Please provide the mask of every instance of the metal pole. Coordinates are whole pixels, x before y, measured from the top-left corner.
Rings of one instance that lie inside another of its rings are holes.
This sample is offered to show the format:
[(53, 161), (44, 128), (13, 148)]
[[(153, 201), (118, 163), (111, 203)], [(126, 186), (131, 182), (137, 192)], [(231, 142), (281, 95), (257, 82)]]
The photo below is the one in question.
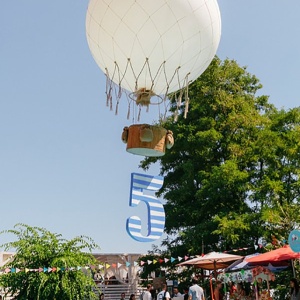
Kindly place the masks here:
[(292, 269), (293, 273), (293, 277), (296, 278), (296, 274), (295, 270), (294, 261), (295, 260), (291, 259)]

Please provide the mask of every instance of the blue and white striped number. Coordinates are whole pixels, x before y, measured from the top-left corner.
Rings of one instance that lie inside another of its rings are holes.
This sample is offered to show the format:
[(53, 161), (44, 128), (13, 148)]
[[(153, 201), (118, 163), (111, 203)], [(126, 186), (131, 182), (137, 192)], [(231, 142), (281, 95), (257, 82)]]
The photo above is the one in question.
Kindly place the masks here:
[(164, 208), (160, 200), (158, 200), (155, 196), (149, 195), (143, 191), (158, 191), (162, 187), (164, 178), (160, 176), (154, 176), (135, 173), (131, 173), (131, 184), (129, 204), (132, 208), (136, 206), (142, 201), (147, 205), (148, 211), (148, 229), (147, 236), (143, 236), (141, 232), (141, 219), (137, 216), (133, 216), (127, 219), (126, 229), (128, 233), (131, 237), (137, 241), (142, 242), (150, 242), (154, 241), (158, 239), (162, 236), (164, 230), (165, 222), (165, 213)]

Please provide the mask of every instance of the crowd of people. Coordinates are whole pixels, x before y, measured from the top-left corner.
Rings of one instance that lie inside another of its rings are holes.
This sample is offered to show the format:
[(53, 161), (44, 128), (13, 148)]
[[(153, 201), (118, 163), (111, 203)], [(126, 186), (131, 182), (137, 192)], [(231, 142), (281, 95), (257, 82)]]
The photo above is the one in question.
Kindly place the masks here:
[[(205, 300), (204, 292), (203, 288), (198, 285), (197, 279), (193, 279), (190, 287), (183, 287), (183, 293), (180, 293), (178, 287), (173, 287), (173, 292), (171, 295), (166, 284), (162, 284), (161, 290), (157, 292), (153, 287), (152, 284), (148, 284), (145, 291), (143, 291), (140, 297), (140, 300), (176, 300), (177, 297), (180, 300)], [(128, 300), (136, 300), (136, 294), (131, 294)], [(126, 300), (126, 296), (125, 293), (121, 293), (120, 300)], [(105, 300), (105, 296), (102, 292), (99, 296), (99, 300)]]
[[(214, 294), (214, 300), (232, 299), (235, 300), (257, 300), (255, 299), (263, 300), (267, 300), (272, 299), (270, 291), (262, 291), (258, 285), (244, 284), (240, 282), (236, 284), (232, 282), (229, 283), (228, 288), (227, 297), (224, 293), (223, 284), (221, 281), (216, 281), (213, 294)], [(289, 294), (283, 299), (300, 300), (300, 291), (299, 284), (296, 278), (290, 278), (290, 290)]]
[[(196, 278), (192, 278), (191, 286), (183, 288), (183, 293), (180, 293), (178, 286), (173, 287), (173, 292), (171, 295), (166, 284), (163, 284), (160, 291), (156, 291), (153, 287), (152, 284), (148, 284), (145, 291), (141, 295), (139, 300), (206, 300), (203, 288), (198, 285), (198, 281)], [(226, 291), (221, 281), (217, 280), (214, 284), (212, 291), (213, 300), (225, 300), (229, 299), (240, 300), (248, 300), (257, 299), (257, 295), (258, 290), (254, 290), (248, 287), (247, 289), (241, 282), (236, 284), (230, 281)], [(291, 300), (300, 300), (300, 289), (299, 284), (296, 278), (290, 278), (290, 294), (289, 296)], [(131, 294), (128, 300), (136, 300), (136, 294)], [(126, 300), (125, 293), (122, 293), (120, 300)], [(102, 292), (99, 297), (99, 300), (105, 300)], [(264, 300), (263, 296), (259, 296), (259, 299)], [(257, 285), (255, 288), (258, 289)]]

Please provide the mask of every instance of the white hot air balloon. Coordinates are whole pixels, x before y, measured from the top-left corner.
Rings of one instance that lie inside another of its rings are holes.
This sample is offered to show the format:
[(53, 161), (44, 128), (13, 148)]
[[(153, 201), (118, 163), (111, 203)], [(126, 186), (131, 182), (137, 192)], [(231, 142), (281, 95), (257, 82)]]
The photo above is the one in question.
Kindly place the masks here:
[[(166, 101), (168, 94), (179, 90), (184, 91), (189, 84), (200, 76), (208, 66), (216, 53), (221, 34), (221, 23), (219, 7), (216, 0), (90, 0), (86, 17), (86, 32), (89, 48), (96, 62), (107, 77), (106, 92), (108, 105), (113, 107), (113, 95), (116, 97), (116, 109), (123, 91), (141, 107)], [(145, 156), (156, 156), (156, 150), (153, 154), (149, 153)], [(140, 153), (134, 153), (135, 150), (131, 153), (145, 155)]]

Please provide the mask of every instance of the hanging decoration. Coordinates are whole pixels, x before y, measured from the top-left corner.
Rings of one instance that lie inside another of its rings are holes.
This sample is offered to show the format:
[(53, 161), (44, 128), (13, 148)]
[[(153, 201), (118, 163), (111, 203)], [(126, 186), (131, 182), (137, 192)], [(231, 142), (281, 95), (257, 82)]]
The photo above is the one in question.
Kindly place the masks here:
[(275, 279), (275, 274), (271, 272), (268, 268), (266, 268), (259, 266), (260, 267), (255, 267), (251, 269), (246, 270), (242, 270), (235, 272), (226, 273), (222, 273), (218, 274), (218, 279), (225, 283), (233, 282), (237, 283), (238, 282), (247, 282), (252, 283), (255, 281), (274, 281)]
[(291, 248), (294, 252), (300, 253), (300, 231), (298, 230), (292, 230), (289, 235), (288, 240), (289, 244)]
[[(34, 268), (24, 266), (24, 268), (5, 267), (4, 266), (2, 270), (0, 267), (0, 274), (16, 273), (23, 272), (42, 272), (46, 273), (55, 272), (74, 271), (78, 271), (82, 269), (98, 269), (98, 270), (111, 268), (118, 269), (123, 266), (127, 267), (134, 266), (134, 267), (155, 264), (165, 265), (176, 264), (180, 262), (195, 258), (197, 255), (185, 255), (183, 256), (166, 256), (160, 257), (158, 256), (152, 260), (147, 259), (146, 261), (140, 260), (131, 262), (127, 261), (122, 264), (118, 262), (113, 263), (109, 264), (106, 262), (100, 262), (99, 265), (80, 266), (62, 267), (57, 266), (53, 267), (50, 266)], [(134, 173), (132, 173), (132, 178), (134, 178), (136, 188), (138, 189), (144, 186), (147, 186), (149, 190), (155, 191), (155, 190), (159, 189), (159, 185), (163, 185), (163, 178), (159, 176), (152, 176)], [(220, 278), (223, 278), (224, 276), (238, 279), (243, 278), (249, 278), (249, 271), (251, 271), (253, 278), (253, 270), (241, 270), (237, 272), (223, 273), (219, 274)], [(267, 268), (262, 267), (258, 267), (254, 268), (255, 277), (261, 273), (265, 273), (267, 269), (266, 274), (270, 274), (272, 275), (268, 278), (272, 281), (275, 277), (273, 275), (272, 270), (277, 270), (281, 267), (275, 267), (269, 264)], [(248, 250), (254, 247), (242, 247), (238, 248), (229, 250), (227, 250), (220, 253), (227, 253), (233, 251), (237, 251)], [(161, 180), (156, 183), (150, 179), (152, 177), (157, 177)], [(142, 180), (145, 176), (149, 176), (148, 181), (148, 185), (144, 182), (147, 180)], [(240, 275), (233, 275), (236, 273), (240, 273)], [(14, 256), (12, 254), (11, 258)], [(141, 182), (139, 183), (139, 179)]]
[(159, 176), (154, 176), (135, 173), (131, 173), (131, 184), (129, 204), (132, 208), (138, 206), (141, 201), (147, 205), (148, 212), (147, 216), (148, 216), (147, 222), (148, 228), (147, 235), (143, 236), (141, 232), (142, 226), (141, 219), (137, 216), (133, 216), (127, 219), (126, 229), (129, 235), (135, 240), (141, 242), (150, 242), (154, 241), (158, 239), (162, 236), (164, 230), (165, 220), (165, 213), (164, 208), (160, 200), (155, 196), (149, 194), (149, 192), (156, 192), (162, 187), (163, 183), (163, 177)]
[[(187, 115), (189, 102), (188, 91), (188, 86), (204, 72), (216, 54), (221, 35), (221, 21), (219, 8), (216, 0), (121, 0), (90, 0), (86, 16), (86, 33), (88, 45), (95, 61), (106, 76), (106, 105), (118, 115), (120, 109), (119, 105), (123, 98), (128, 99), (125, 108), (128, 120), (132, 117), (134, 123), (140, 121), (142, 108), (148, 112), (151, 105), (158, 107), (158, 120), (164, 119), (169, 109), (168, 95), (173, 94), (177, 102), (177, 108), (174, 116), (176, 120), (181, 108)], [(130, 125), (127, 134), (129, 140), (131, 135), (137, 135), (132, 139), (137, 140), (141, 137), (139, 130), (131, 130)], [(140, 150), (135, 152), (135, 146), (128, 152), (138, 155), (148, 156), (149, 152)], [(161, 132), (153, 131), (153, 144), (155, 140), (160, 141)], [(163, 152), (149, 153), (161, 156)], [(181, 106), (184, 99), (185, 106)], [(145, 148), (142, 143), (141, 148)]]

